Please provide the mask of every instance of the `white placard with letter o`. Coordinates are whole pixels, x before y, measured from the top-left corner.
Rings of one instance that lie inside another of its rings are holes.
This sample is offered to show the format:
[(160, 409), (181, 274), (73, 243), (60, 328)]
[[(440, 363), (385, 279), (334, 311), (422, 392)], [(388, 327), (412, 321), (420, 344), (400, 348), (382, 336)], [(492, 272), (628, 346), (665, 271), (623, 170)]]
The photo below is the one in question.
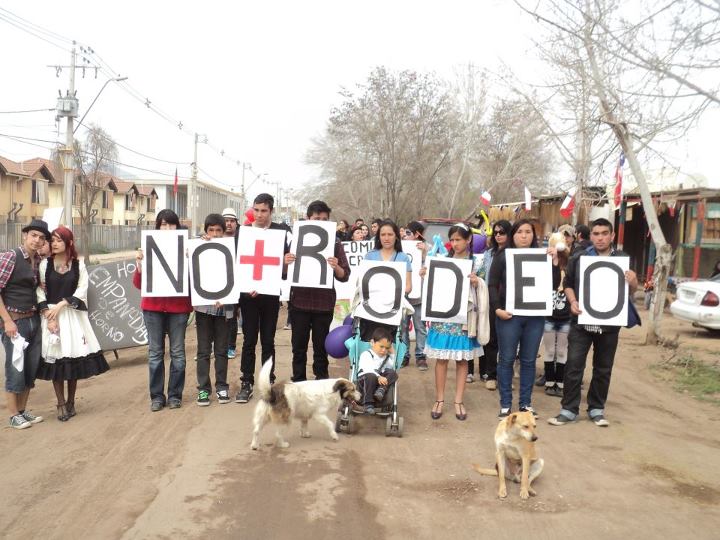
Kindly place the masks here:
[(590, 256), (580, 256), (578, 267), (579, 277), (578, 304), (582, 312), (578, 317), (578, 324), (612, 326), (626, 326), (628, 322), (628, 310), (629, 288), (624, 273), (629, 270), (629, 257), (623, 256), (616, 257)]
[(405, 285), (407, 270), (407, 262), (370, 261), (366, 259), (360, 265), (358, 280), (360, 291), (360, 303), (354, 311), (354, 316), (380, 323), (390, 325), (399, 325), (402, 317), (402, 302), (405, 292)]
[(239, 283), (236, 277), (236, 266), (234, 238), (219, 238), (210, 240), (194, 239), (189, 240), (191, 302), (193, 306), (206, 305), (212, 305), (218, 302), (222, 304), (237, 304), (240, 294)]

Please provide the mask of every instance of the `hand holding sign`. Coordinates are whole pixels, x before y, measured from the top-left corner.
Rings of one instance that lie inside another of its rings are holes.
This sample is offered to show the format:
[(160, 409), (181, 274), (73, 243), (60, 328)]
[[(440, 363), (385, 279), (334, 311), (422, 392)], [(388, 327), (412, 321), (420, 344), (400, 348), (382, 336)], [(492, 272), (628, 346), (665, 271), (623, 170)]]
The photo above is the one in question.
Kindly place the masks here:
[(548, 316), (552, 314), (552, 307), (553, 283), (551, 258), (544, 249), (539, 248), (513, 249), (504, 249), (506, 260), (506, 307), (507, 319), (498, 309), (497, 316), (504, 320), (509, 319), (512, 315), (539, 316)]
[(327, 260), (334, 256), (334, 249), (336, 226), (335, 222), (315, 220), (295, 222), (293, 230), (293, 243), (290, 251), (296, 256), (288, 270), (288, 277), (292, 285), (296, 286), (320, 288), (333, 288), (333, 269)]
[(616, 326), (626, 326), (628, 322), (628, 281), (629, 267), (629, 257), (613, 257), (581, 256), (579, 262), (579, 274), (580, 278), (579, 297), (571, 306), (571, 312), (578, 311), (578, 324)]

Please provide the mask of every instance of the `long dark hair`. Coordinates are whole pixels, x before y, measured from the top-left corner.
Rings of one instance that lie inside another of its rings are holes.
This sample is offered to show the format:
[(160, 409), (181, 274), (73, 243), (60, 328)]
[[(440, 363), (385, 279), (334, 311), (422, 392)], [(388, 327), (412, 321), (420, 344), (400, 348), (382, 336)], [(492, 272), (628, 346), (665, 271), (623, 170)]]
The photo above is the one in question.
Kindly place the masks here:
[(179, 217), (173, 210), (169, 209), (164, 209), (159, 212), (156, 217), (155, 229), (159, 230), (162, 223), (164, 220), (167, 224), (174, 225), (179, 229), (180, 225)]
[(517, 221), (512, 225), (509, 236), (508, 241), (507, 247), (511, 248), (515, 248), (514, 241), (514, 235), (518, 230), (521, 226), (526, 224), (530, 226), (532, 231), (533, 237), (531, 244), (529, 247), (534, 248), (538, 248), (537, 235), (535, 229), (531, 221), (527, 219), (522, 219)]
[(400, 235), (399, 228), (393, 221), (389, 220), (385, 220), (380, 223), (376, 234), (375, 239), (374, 249), (378, 251), (382, 249), (382, 245), (380, 239), (380, 233), (383, 227), (387, 226), (391, 227), (395, 235), (394, 250), (397, 252), (402, 252), (402, 245)]
[(512, 224), (507, 220), (502, 219), (497, 221), (492, 228), (492, 235), (490, 239), (490, 246), (494, 251), (498, 250), (500, 246), (497, 243), (495, 236), (495, 232), (496, 226), (503, 230), (508, 237), (512, 228)]

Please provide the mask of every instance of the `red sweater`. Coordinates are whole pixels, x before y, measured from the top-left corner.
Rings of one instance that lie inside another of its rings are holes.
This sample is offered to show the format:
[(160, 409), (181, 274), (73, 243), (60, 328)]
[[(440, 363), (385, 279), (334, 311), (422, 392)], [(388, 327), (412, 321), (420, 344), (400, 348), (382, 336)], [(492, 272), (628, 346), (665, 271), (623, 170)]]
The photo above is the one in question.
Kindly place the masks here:
[[(190, 313), (193, 309), (191, 303), (190, 296), (182, 297), (142, 297), (140, 309), (154, 312), (177, 313)], [(140, 289), (141, 285), (141, 274), (137, 270), (133, 276), (133, 283), (136, 288)]]

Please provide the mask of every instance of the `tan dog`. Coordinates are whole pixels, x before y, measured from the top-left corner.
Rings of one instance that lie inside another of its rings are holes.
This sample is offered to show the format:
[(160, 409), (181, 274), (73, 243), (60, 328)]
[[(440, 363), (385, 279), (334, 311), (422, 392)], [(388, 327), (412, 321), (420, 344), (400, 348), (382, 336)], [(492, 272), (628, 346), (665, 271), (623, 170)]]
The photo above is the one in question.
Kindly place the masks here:
[(521, 484), (520, 497), (525, 500), (531, 495), (537, 495), (531, 486), (532, 482), (540, 475), (543, 469), (544, 461), (537, 457), (535, 442), (538, 438), (535, 432), (536, 422), (532, 412), (514, 412), (500, 422), (495, 433), (496, 459), (496, 469), (485, 469), (474, 463), (473, 468), (482, 475), (498, 476), (499, 480), (498, 497), (503, 498), (507, 497), (506, 478)]

